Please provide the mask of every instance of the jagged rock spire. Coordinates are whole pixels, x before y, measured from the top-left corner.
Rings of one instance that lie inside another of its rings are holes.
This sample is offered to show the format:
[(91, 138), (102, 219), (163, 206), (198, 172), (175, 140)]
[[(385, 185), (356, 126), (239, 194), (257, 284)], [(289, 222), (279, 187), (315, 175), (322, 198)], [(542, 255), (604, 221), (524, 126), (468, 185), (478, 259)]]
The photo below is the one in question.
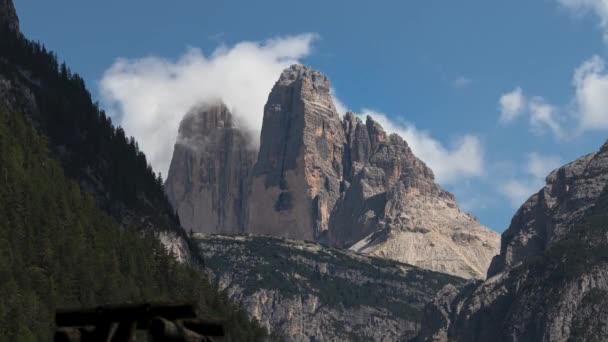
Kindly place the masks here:
[(250, 173), (257, 154), (251, 149), (247, 135), (235, 126), (232, 115), (224, 103), (219, 101), (194, 106), (181, 122), (168, 176), (164, 187), (170, 201), (178, 213), (182, 226), (188, 230), (206, 233), (242, 233), (245, 227), (246, 209), (244, 202), (248, 195)]

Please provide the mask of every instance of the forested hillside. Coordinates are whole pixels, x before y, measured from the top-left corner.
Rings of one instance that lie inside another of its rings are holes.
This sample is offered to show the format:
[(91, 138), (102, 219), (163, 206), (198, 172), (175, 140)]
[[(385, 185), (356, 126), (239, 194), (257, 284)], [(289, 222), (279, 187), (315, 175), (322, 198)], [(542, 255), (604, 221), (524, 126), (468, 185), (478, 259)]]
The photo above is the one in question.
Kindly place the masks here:
[(76, 183), (65, 178), (61, 165), (48, 156), (45, 138), (37, 134), (22, 116), (4, 111), (0, 115), (0, 280), (0, 336), (10, 341), (49, 340), (52, 331), (54, 310), (57, 306), (78, 307), (109, 303), (138, 302), (148, 300), (159, 302), (173, 301), (184, 302), (196, 302), (207, 316), (229, 319), (228, 329), (233, 341), (254, 340), (264, 335), (264, 331), (247, 321), (245, 314), (216, 292), (199, 272), (177, 262), (148, 231), (146, 237), (130, 229), (122, 229), (108, 216), (97, 208), (91, 196), (82, 192)]
[(199, 259), (189, 265), (179, 263), (157, 238), (158, 232), (164, 231), (181, 237), (189, 249), (188, 239), (164, 194), (160, 176), (155, 174), (133, 138), (128, 138), (120, 127), (114, 127), (110, 119), (93, 103), (81, 77), (71, 72), (64, 63), (59, 65), (56, 57), (40, 44), (31, 42), (18, 32), (0, 26), (0, 341), (49, 341), (53, 330), (53, 318), (56, 307), (77, 307), (120, 303), (176, 301), (197, 303), (203, 317), (225, 320), (229, 341), (255, 341), (263, 339), (266, 331), (248, 320), (244, 312), (221, 295), (196, 268)]
[(110, 118), (92, 100), (82, 78), (69, 70), (65, 64), (59, 64), (56, 56), (39, 43), (29, 41), (22, 35), (4, 27), (0, 32), (0, 82), (1, 102), (5, 102), (12, 109), (26, 114), (43, 134), (48, 137), (50, 150), (62, 164), (67, 176), (76, 180), (91, 194), (102, 208), (121, 223), (137, 221), (138, 226), (180, 232), (178, 220), (163, 191), (161, 177), (154, 172), (133, 138), (128, 138), (121, 127), (114, 127)]

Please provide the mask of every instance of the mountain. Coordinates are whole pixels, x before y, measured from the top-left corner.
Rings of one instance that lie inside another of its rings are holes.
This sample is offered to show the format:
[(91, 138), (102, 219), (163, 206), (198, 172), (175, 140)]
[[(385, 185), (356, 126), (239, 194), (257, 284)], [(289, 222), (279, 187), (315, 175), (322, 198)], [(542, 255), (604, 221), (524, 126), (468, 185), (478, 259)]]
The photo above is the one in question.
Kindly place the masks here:
[(185, 116), (180, 125), (177, 141), (175, 146), (168, 176), (164, 186), (169, 199), (174, 205), (182, 225), (187, 229), (195, 232), (214, 233), (239, 233), (244, 231), (247, 212), (244, 202), (248, 196), (250, 175), (257, 154), (252, 148), (247, 136), (236, 127), (231, 113), (221, 101), (217, 102), (197, 105)]
[(580, 158), (550, 173), (546, 180), (546, 186), (525, 202), (515, 215), (509, 228), (502, 236), (501, 254), (495, 258), (489, 271), (490, 276), (485, 282), (469, 285), (460, 290), (447, 285), (426, 310), (423, 330), (418, 341), (603, 341), (608, 334), (608, 225), (608, 142), (599, 151)]
[(195, 234), (196, 239), (208, 266), (210, 277), (234, 302), (239, 303), (263, 326), (273, 333), (284, 336), (286, 341), (404, 341), (415, 336), (419, 329), (424, 307), (443, 286), (449, 283), (458, 288), (465, 284), (465, 280), (452, 276), (422, 269), (383, 258), (371, 257), (339, 249), (328, 248), (316, 243), (251, 235), (234, 235), (228, 236)]
[(259, 341), (265, 339), (266, 332), (213, 287), (201, 271), (202, 264), (197, 247), (181, 227), (164, 192), (161, 179), (154, 172), (133, 138), (128, 138), (120, 127), (115, 127), (108, 116), (93, 103), (81, 77), (73, 73), (42, 45), (28, 40), (18, 31), (18, 21), (11, 1), (0, 0), (0, 280), (0, 337), (12, 341), (49, 341), (54, 329), (54, 312), (57, 307), (76, 307), (139, 302), (189, 302), (198, 304), (202, 316), (224, 321), (229, 341)]
[(350, 174), (345, 174), (345, 189), (332, 214), (332, 224), (329, 232), (330, 242), (334, 245), (369, 254), (385, 257), (424, 268), (468, 278), (484, 278), (488, 265), (498, 249), (498, 235), (482, 225), (471, 215), (462, 211), (458, 206), (453, 195), (442, 189), (435, 183), (432, 170), (416, 157), (403, 139), (395, 134), (387, 135), (381, 126), (368, 117), (365, 124), (352, 115), (346, 114), (344, 126), (348, 129), (350, 143), (347, 148)]
[[(379, 124), (369, 117), (364, 122), (351, 112), (340, 118), (333, 102), (329, 78), (319, 72), (303, 65), (293, 65), (283, 71), (265, 103), (258, 159), (241, 144), (236, 147), (217, 144), (226, 128), (200, 129), (193, 126), (194, 134), (211, 137), (212, 143), (202, 138), (189, 141), (190, 150), (206, 151), (203, 158), (197, 161), (181, 152), (183, 143), (176, 144), (167, 187), (169, 198), (188, 228), (201, 232), (222, 233), (238, 232), (320, 242), (327, 245), (385, 257), (429, 269), (468, 278), (484, 278), (492, 257), (498, 253), (499, 241), (498, 235), (482, 225), (473, 217), (460, 209), (453, 196), (435, 183), (432, 170), (413, 154), (406, 141), (395, 134), (387, 134)], [(226, 175), (214, 177), (219, 167), (228, 170)], [(180, 129), (180, 137), (185, 126), (191, 125), (187, 116)], [(231, 127), (235, 135), (244, 135), (238, 127)], [(227, 151), (240, 157), (224, 158)], [(200, 114), (214, 116), (211, 111)]]
[(342, 160), (344, 145), (344, 133), (330, 93), (330, 80), (319, 72), (300, 65), (294, 65), (283, 72), (274, 86), (264, 108), (264, 117), (260, 141), (260, 151), (253, 171), (252, 188), (248, 202), (249, 208), (247, 232), (306, 240), (319, 240), (328, 231), (330, 214), (339, 196), (343, 170)]

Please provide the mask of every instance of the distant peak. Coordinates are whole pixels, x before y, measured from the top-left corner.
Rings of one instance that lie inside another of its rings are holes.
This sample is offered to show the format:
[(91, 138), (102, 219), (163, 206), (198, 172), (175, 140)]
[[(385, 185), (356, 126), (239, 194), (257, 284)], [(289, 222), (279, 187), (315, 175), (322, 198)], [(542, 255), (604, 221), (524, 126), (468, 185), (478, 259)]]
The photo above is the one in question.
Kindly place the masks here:
[(19, 20), (12, 0), (0, 0), (0, 26), (4, 26), (8, 27), (11, 31), (19, 32)]
[(232, 114), (222, 100), (217, 99), (210, 101), (200, 103), (192, 107), (184, 117), (180, 124), (178, 142), (183, 142), (185, 140), (203, 140), (210, 132), (218, 129), (233, 128), (234, 124)]

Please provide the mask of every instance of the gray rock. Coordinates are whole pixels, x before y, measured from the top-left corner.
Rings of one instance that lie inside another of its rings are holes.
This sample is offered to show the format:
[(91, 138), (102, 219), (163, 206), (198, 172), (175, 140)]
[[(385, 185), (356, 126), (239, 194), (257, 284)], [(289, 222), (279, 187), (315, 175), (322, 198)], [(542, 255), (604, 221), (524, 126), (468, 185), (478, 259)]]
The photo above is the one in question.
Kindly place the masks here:
[(496, 256), (488, 272), (488, 276), (492, 276), (506, 270), (529, 257), (542, 255), (551, 245), (565, 236), (577, 221), (582, 217), (583, 213), (593, 205), (608, 182), (608, 148), (605, 144), (599, 152), (587, 155), (561, 167), (549, 174), (546, 179), (546, 186), (536, 194), (530, 197), (515, 214), (509, 227), (502, 235), (501, 250), (500, 255)]
[(537, 194), (531, 197), (516, 214), (510, 229), (503, 234), (501, 257), (496, 258), (490, 271), (493, 276), (480, 284), (466, 287), (457, 293), (453, 292), (443, 301), (439, 298), (427, 307), (418, 341), (604, 341), (608, 330), (608, 232), (608, 189), (605, 184), (608, 171), (607, 149), (605, 144), (598, 153), (585, 156), (552, 172), (547, 178), (547, 185)]
[(340, 118), (336, 110), (331, 96), (329, 79), (321, 73), (303, 65), (294, 65), (284, 71), (273, 88), (264, 109), (264, 116), (259, 155), (253, 172), (251, 196), (248, 201), (249, 209), (248, 232), (306, 240), (319, 240), (329, 227), (330, 212), (339, 196), (343, 171), (342, 167), (343, 149), (345, 139)]
[(432, 170), (414, 155), (407, 142), (395, 134), (387, 134), (381, 126), (369, 116), (364, 122), (352, 113), (339, 117), (331, 96), (329, 79), (319, 72), (303, 65), (294, 65), (284, 71), (274, 86), (265, 106), (260, 148), (255, 164), (251, 170), (252, 153), (243, 148), (243, 135), (235, 129), (226, 109), (217, 110), (199, 125), (193, 125), (190, 118), (180, 129), (180, 140), (188, 142), (176, 145), (166, 188), (169, 198), (177, 210), (184, 226), (200, 232), (217, 233), (232, 233), (243, 232), (321, 242), (333, 246), (393, 259), (414, 265), (467, 278), (484, 278), (492, 257), (498, 253), (499, 245), (498, 235), (482, 225), (470, 215), (460, 210), (453, 195), (439, 187), (435, 182)]
[(245, 200), (248, 196), (250, 175), (257, 154), (250, 146), (247, 135), (235, 126), (232, 115), (222, 102), (197, 105), (182, 120), (167, 179), (165, 183), (165, 190), (170, 201), (178, 213), (182, 226), (188, 230), (209, 233), (238, 233), (244, 231), (247, 209)]
[(347, 142), (345, 147), (344, 178), (351, 186), (341, 196), (332, 212), (328, 240), (331, 245), (393, 259), (414, 265), (467, 278), (484, 278), (491, 259), (498, 252), (499, 242), (498, 235), (482, 225), (471, 216), (461, 211), (453, 195), (439, 187), (435, 182), (432, 170), (416, 157), (403, 139), (395, 134), (387, 135), (381, 126), (368, 116), (365, 124), (351, 113), (347, 113), (343, 122)]
[(463, 279), (379, 258), (366, 256), (313, 243), (256, 236), (207, 236), (197, 233), (196, 238), (206, 262), (211, 280), (235, 302), (241, 303), (251, 317), (255, 318), (271, 332), (284, 336), (286, 341), (406, 341), (416, 335), (419, 329), (425, 303), (431, 300), (434, 294), (449, 282), (456, 289), (465, 283)]

